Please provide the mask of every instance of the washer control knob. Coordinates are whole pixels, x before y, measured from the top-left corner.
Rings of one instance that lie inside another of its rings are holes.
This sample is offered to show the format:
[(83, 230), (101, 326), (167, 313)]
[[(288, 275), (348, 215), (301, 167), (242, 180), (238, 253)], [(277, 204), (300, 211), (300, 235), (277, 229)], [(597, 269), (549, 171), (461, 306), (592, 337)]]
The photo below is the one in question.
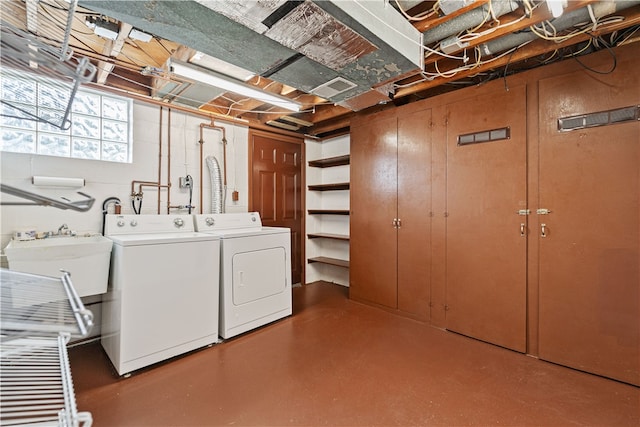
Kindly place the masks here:
[(138, 224), (136, 220), (134, 219), (135, 220), (131, 220), (130, 224), (132, 227), (136, 227)]
[(117, 225), (119, 227), (123, 227), (125, 224), (126, 223), (122, 220), (118, 220)]
[(251, 216), (251, 220), (252, 222), (256, 222), (257, 220), (258, 219), (254, 216)]
[(215, 224), (215, 220), (213, 218), (209, 217), (208, 216), (205, 220), (206, 225), (209, 226), (213, 226)]
[(183, 226), (184, 226), (184, 220), (181, 218), (178, 218), (174, 219), (174, 225), (179, 228)]

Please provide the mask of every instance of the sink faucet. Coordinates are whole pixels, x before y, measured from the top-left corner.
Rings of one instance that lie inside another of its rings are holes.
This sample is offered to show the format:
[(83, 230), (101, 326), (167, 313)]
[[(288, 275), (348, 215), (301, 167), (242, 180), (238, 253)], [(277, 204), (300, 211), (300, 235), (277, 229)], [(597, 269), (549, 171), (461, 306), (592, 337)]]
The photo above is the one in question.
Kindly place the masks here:
[(67, 224), (65, 223), (58, 228), (58, 230), (57, 234), (60, 235), (65, 235), (69, 233), (69, 229)]

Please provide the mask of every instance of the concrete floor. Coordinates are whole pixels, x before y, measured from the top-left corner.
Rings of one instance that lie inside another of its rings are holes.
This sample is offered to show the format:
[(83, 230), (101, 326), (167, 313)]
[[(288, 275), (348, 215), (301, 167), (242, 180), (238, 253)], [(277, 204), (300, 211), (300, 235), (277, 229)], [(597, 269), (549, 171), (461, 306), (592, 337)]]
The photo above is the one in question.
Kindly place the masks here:
[(308, 426), (330, 425), (353, 426), (375, 425), (504, 426), (640, 426), (640, 388), (555, 365), (350, 301), (347, 288), (325, 283), (318, 283), (294, 289), (294, 315), (250, 333), (137, 372), (125, 380), (117, 377), (98, 342), (70, 349), (71, 364), (79, 410), (92, 412), (95, 427), (124, 426), (303, 425)]

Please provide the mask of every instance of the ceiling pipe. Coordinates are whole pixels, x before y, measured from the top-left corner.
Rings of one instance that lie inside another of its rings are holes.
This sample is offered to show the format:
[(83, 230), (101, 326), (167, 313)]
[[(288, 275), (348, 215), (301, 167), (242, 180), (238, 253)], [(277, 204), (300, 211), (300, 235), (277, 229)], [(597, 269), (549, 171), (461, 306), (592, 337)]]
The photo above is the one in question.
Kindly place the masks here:
[(518, 9), (519, 5), (515, 0), (510, 0), (506, 1), (503, 0), (499, 1), (492, 1), (478, 8), (472, 10), (440, 24), (423, 32), (423, 44), (428, 45), (457, 34), (468, 29), (472, 28), (492, 19), (490, 8), (491, 7), (494, 16), (498, 17), (514, 11)]
[[(489, 42), (479, 45), (483, 55), (491, 55), (499, 53), (521, 45), (539, 37), (531, 31), (511, 34)], [(582, 23), (592, 22), (588, 7), (584, 7), (562, 15), (550, 22), (557, 31), (563, 31)], [(594, 3), (592, 5), (594, 16), (600, 18), (631, 7), (640, 4), (640, 0), (631, 0), (627, 1)]]

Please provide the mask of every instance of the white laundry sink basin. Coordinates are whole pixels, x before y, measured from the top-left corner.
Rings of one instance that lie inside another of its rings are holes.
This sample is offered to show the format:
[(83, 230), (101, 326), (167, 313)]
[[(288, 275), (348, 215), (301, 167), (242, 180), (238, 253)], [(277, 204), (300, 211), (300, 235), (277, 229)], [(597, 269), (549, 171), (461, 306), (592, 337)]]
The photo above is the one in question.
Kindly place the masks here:
[(105, 293), (107, 288), (112, 241), (100, 235), (91, 236), (55, 237), (37, 240), (22, 241), (12, 240), (4, 249), (11, 270), (60, 278), (62, 274), (60, 270), (68, 271), (71, 275), (71, 281), (80, 297)]

